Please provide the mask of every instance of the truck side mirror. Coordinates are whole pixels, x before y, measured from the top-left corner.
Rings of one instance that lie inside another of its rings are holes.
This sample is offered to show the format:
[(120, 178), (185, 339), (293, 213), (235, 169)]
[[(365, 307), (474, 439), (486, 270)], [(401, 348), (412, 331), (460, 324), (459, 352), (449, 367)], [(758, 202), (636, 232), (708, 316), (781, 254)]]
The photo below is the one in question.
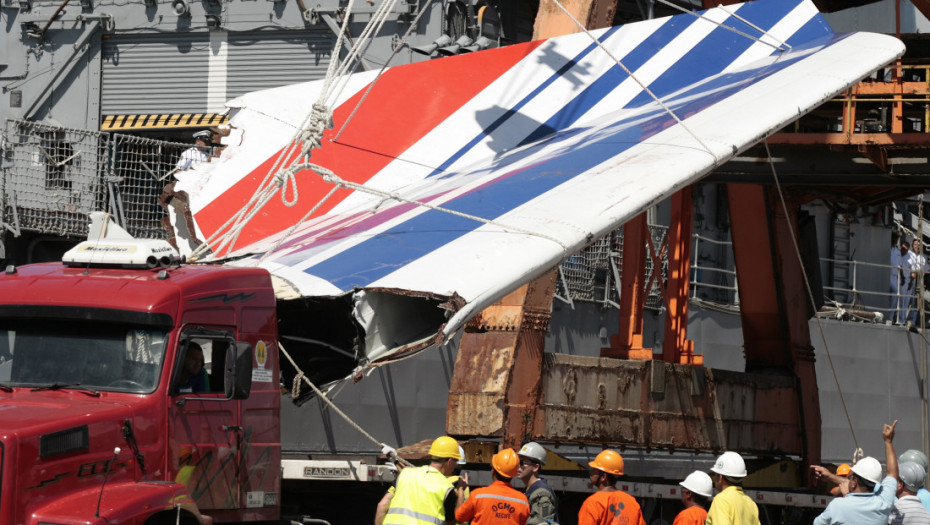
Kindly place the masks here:
[(227, 399), (245, 399), (249, 397), (251, 388), (252, 348), (250, 344), (243, 342), (236, 342), (235, 345), (227, 345), (225, 373), (224, 381), (225, 393)]

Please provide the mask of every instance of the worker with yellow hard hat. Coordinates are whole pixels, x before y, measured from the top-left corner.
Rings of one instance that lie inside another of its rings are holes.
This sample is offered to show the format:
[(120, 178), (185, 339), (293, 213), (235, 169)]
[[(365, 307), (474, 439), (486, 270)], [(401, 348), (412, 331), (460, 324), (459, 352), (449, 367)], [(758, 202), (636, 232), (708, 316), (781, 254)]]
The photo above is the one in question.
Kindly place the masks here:
[(607, 525), (615, 523), (623, 523), (631, 525), (645, 525), (645, 521), (639, 504), (632, 496), (616, 488), (616, 484), (624, 472), (624, 461), (618, 452), (609, 449), (601, 451), (589, 465), (591, 467), (589, 485), (595, 492), (585, 500), (578, 514), (578, 525)]
[[(430, 461), (428, 465), (417, 467), (408, 467), (401, 470), (396, 480), (394, 493), (390, 498), (384, 497), (390, 502), (383, 514), (380, 504), (375, 520), (375, 525), (421, 525), (425, 523), (437, 523), (453, 524), (455, 519), (455, 509), (463, 503), (457, 499), (463, 496), (455, 491), (448, 477), (453, 475), (459, 461), (463, 459), (458, 442), (451, 437), (442, 436), (434, 440), (429, 450)], [(467, 474), (459, 483), (467, 486)]]
[[(517, 475), (519, 468), (519, 457), (511, 447), (494, 454), (491, 461), (493, 481), (489, 486), (473, 490), (471, 496), (455, 511), (455, 518), (461, 522), (469, 522), (473, 525), (525, 525), (530, 514), (529, 501), (523, 493), (513, 488), (511, 484), (512, 478)], [(460, 483), (455, 489), (460, 495), (463, 488)]]

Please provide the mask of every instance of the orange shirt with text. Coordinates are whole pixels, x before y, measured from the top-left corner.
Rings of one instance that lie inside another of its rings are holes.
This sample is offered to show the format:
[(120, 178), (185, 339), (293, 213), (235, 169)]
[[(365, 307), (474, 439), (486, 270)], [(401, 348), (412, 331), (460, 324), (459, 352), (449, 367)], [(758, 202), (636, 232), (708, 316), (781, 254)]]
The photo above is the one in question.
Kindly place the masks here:
[(615, 491), (600, 491), (593, 494), (586, 499), (579, 512), (578, 519), (578, 525), (646, 525), (640, 506), (634, 498), (625, 492), (617, 490)]
[(463, 522), (471, 521), (472, 525), (500, 524), (505, 525), (525, 525), (530, 513), (529, 502), (523, 493), (515, 489), (508, 483), (496, 480), (489, 486), (473, 490), (467, 500), (455, 511), (456, 521)]

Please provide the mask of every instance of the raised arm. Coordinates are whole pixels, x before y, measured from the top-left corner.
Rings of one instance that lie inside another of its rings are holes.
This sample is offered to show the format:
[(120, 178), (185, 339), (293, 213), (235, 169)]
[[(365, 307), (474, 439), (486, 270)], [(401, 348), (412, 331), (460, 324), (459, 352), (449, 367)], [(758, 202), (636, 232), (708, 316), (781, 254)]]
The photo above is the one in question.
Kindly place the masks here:
[(899, 420), (895, 420), (891, 425), (886, 424), (884, 425), (882, 434), (885, 445), (887, 476), (898, 478), (898, 471), (897, 458), (894, 451), (893, 442), (895, 428)]

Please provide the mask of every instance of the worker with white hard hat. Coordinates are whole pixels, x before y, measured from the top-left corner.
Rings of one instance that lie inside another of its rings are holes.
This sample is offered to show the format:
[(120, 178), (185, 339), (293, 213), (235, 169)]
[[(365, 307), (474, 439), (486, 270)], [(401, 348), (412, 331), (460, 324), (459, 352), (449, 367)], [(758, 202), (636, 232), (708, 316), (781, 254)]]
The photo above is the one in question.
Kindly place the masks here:
[(717, 491), (717, 495), (713, 498), (706, 521), (706, 525), (760, 525), (758, 509), (754, 501), (744, 494), (742, 487), (743, 478), (747, 477), (747, 472), (744, 459), (736, 452), (729, 451), (721, 454), (710, 469), (713, 474), (714, 487)]
[[(930, 472), (930, 464), (928, 464), (928, 458), (923, 452), (913, 449), (909, 449), (902, 453), (898, 458), (898, 464), (900, 465), (908, 461), (912, 461), (923, 467), (925, 471)], [(924, 506), (926, 508), (930, 511), (930, 492), (927, 488), (922, 486), (918, 490), (916, 495)]]
[(919, 489), (923, 487), (927, 471), (918, 463), (911, 461), (898, 464), (899, 476), (896, 495), (897, 499), (894, 504), (889, 521), (890, 525), (903, 525), (930, 524), (930, 512), (922, 504), (916, 494)]
[(682, 487), (681, 494), (682, 503), (685, 507), (675, 518), (673, 525), (704, 525), (707, 517), (707, 506), (713, 496), (713, 482), (709, 475), (701, 471), (694, 471), (678, 484)]
[(546, 464), (547, 452), (542, 446), (535, 442), (528, 442), (519, 449), (518, 454), (520, 460), (518, 475), (525, 487), (525, 492), (530, 504), (530, 515), (527, 521), (527, 525), (534, 525), (558, 523), (557, 498), (545, 479), (540, 477), (541, 467)]
[(887, 475), (882, 479), (882, 467), (878, 460), (873, 457), (862, 458), (851, 467), (847, 483), (849, 493), (845, 497), (833, 499), (822, 514), (814, 520), (814, 525), (848, 524), (863, 525), (884, 525), (888, 523), (894, 504), (897, 488), (898, 465), (893, 446), (894, 431), (897, 421), (890, 425), (885, 424), (882, 432), (885, 448)]

